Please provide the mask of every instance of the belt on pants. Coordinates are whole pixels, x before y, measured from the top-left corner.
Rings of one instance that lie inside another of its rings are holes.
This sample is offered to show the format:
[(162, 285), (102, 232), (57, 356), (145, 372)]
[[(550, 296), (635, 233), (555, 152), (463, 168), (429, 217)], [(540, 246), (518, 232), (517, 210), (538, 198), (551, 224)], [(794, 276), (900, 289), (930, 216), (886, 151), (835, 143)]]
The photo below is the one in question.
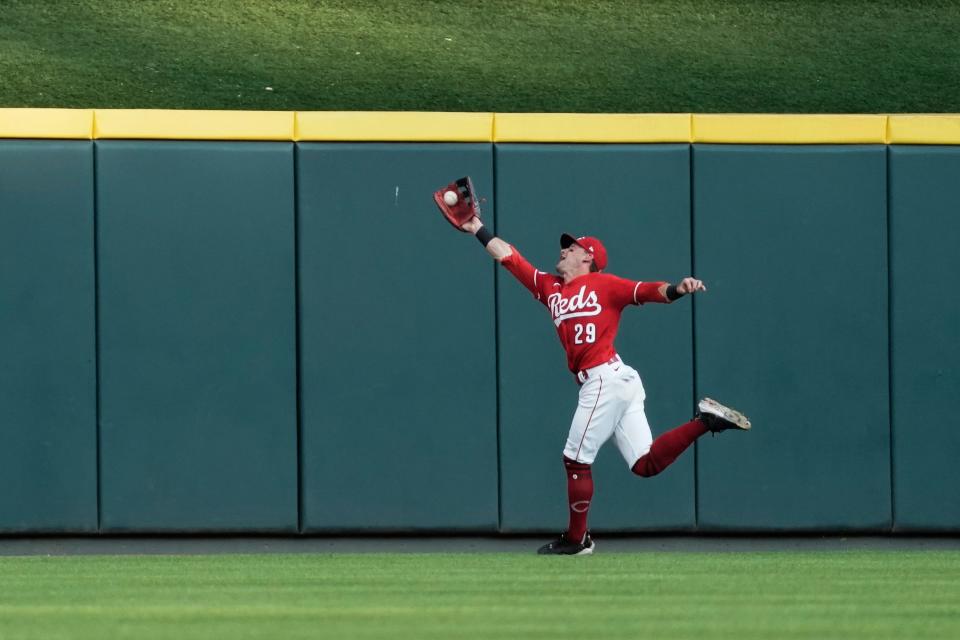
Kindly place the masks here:
[(614, 355), (611, 359), (599, 365), (578, 371), (575, 376), (579, 385), (583, 385), (592, 375), (596, 375), (596, 369), (603, 366), (615, 364), (621, 362), (619, 355)]

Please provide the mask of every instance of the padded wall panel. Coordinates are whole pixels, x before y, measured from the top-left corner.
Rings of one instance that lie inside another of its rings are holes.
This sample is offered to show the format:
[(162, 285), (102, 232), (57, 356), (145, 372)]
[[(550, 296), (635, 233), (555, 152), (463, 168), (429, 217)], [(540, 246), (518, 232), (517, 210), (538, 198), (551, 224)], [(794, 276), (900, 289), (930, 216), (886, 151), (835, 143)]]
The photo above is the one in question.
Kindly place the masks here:
[(297, 472), (293, 162), (293, 143), (98, 141), (97, 146), (98, 238), (100, 290), (102, 523), (106, 531), (295, 531), (297, 527)]
[(697, 303), (695, 315), (697, 385), (699, 392), (741, 409), (754, 420), (752, 433), (726, 433), (701, 447), (698, 462), (698, 515), (700, 528), (753, 530), (844, 529), (882, 530), (891, 526), (889, 425), (885, 147), (879, 146), (694, 146), (694, 195), (695, 265), (711, 291)]
[(497, 487), (494, 265), (472, 237), (457, 232), (443, 220), (432, 201), (431, 191), (463, 175), (471, 175), (479, 192), (491, 199), (484, 218), (494, 224), (491, 146), (479, 144), (340, 144), (302, 143), (298, 149), (303, 497), (304, 528), (309, 531), (356, 530), (495, 530), (498, 522)]
[(952, 292), (952, 283), (960, 272), (960, 257), (955, 244), (960, 232), (960, 147), (890, 147), (892, 329), (892, 349), (894, 513), (896, 530), (960, 530), (960, 474), (957, 469), (960, 452), (960, 432), (954, 423), (955, 401), (960, 395), (960, 298)]
[[(674, 281), (690, 272), (689, 182), (689, 145), (527, 145), (501, 144), (496, 146), (498, 233), (540, 269), (551, 273), (559, 256), (561, 232), (600, 237), (609, 251), (608, 272), (633, 279)], [(566, 482), (561, 456), (577, 401), (578, 387), (570, 372), (548, 311), (503, 268), (498, 268), (501, 423), (502, 530), (509, 531), (561, 531), (567, 523)], [(623, 359), (639, 371), (647, 393), (646, 411), (655, 436), (691, 418), (692, 404), (691, 300), (684, 300), (670, 306), (652, 304), (625, 309), (616, 346)], [(612, 441), (601, 450), (594, 467), (595, 493), (590, 517), (593, 530), (689, 529), (694, 525), (693, 449), (657, 478), (642, 479), (632, 474)]]
[(0, 488), (0, 532), (89, 532), (97, 529), (97, 505), (94, 268), (93, 159), (92, 142), (26, 141), (0, 141)]

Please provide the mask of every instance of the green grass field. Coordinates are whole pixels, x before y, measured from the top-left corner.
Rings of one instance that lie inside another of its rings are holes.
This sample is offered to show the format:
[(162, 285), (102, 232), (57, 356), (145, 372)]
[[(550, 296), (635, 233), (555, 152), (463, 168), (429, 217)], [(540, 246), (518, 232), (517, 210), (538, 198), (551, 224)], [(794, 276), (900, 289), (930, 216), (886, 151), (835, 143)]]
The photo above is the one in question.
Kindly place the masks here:
[(342, 110), (415, 110), (533, 112), (960, 112), (960, 4), (952, 0), (813, 0), (789, 2), (778, 0), (451, 0), (141, 0), (1, 0), (0, 11), (0, 106)]
[(0, 557), (0, 637), (5, 640), (75, 638), (498, 638), (647, 638), (661, 640), (675, 638), (960, 638), (960, 552), (874, 552), (860, 551), (812, 553), (612, 553), (585, 558), (547, 558), (521, 554), (427, 554), (146, 556)]

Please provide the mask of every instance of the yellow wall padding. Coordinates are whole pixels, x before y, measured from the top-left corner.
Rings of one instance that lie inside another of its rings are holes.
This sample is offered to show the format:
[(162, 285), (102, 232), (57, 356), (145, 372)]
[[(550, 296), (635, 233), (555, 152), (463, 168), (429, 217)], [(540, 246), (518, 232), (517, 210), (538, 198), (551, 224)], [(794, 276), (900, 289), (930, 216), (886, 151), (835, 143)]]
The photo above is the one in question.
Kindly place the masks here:
[(100, 139), (165, 139), (242, 140), (292, 140), (294, 132), (294, 112), (189, 110), (97, 110), (95, 112), (94, 137)]
[(814, 114), (600, 114), (405, 112), (336, 112), (68, 109), (2, 108), (0, 112), (0, 138), (257, 140), (312, 141), (624, 143), (690, 142), (740, 144), (960, 144), (960, 114), (844, 115)]
[(496, 113), (494, 120), (494, 140), (498, 142), (637, 143), (673, 142), (690, 142), (690, 114), (512, 114)]
[(817, 114), (777, 115), (771, 114), (694, 114), (692, 120), (693, 142), (709, 143), (756, 144), (844, 144), (873, 143), (882, 144), (886, 142), (886, 115), (837, 115)]
[(41, 138), (64, 139), (91, 139), (93, 131), (93, 109), (57, 109), (3, 108), (0, 111), (0, 138)]
[(388, 141), (439, 142), (488, 142), (492, 141), (493, 113), (419, 112), (334, 112), (297, 112), (295, 141)]
[(888, 123), (888, 142), (895, 144), (960, 144), (960, 114), (944, 114), (940, 115), (932, 114), (917, 115), (890, 115)]

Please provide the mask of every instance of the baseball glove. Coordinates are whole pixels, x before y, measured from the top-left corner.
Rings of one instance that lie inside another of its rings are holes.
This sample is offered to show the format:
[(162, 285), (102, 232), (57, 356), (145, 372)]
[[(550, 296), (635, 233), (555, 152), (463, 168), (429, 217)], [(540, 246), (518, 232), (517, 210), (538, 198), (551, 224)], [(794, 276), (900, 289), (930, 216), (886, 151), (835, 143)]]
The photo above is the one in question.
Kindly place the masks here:
[(480, 217), (481, 213), (478, 199), (475, 193), (470, 177), (463, 177), (438, 190), (433, 193), (434, 200), (443, 215), (449, 223), (462, 232), (467, 232), (461, 226), (475, 216)]

